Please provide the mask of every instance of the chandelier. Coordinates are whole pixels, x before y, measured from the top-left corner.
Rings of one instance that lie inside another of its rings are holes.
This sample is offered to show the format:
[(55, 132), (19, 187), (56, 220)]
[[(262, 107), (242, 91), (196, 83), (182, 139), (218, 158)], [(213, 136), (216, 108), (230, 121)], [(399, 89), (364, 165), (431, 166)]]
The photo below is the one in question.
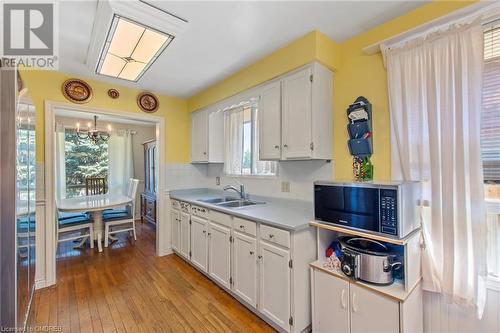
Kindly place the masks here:
[(108, 132), (104, 131), (99, 131), (97, 128), (97, 119), (98, 117), (94, 115), (94, 128), (91, 128), (91, 124), (89, 121), (88, 125), (88, 129), (85, 131), (81, 131), (80, 129), (80, 125), (81, 124), (77, 123), (77, 131), (76, 131), (78, 138), (83, 140), (85, 139), (89, 139), (95, 144), (97, 144), (102, 141), (103, 142), (107, 142), (110, 136), (109, 132), (111, 129), (109, 124), (108, 127)]

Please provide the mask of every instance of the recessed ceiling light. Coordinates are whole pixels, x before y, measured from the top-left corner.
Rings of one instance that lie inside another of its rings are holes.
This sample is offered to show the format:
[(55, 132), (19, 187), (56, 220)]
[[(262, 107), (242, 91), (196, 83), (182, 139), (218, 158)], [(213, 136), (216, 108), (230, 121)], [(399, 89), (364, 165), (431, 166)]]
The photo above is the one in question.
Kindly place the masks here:
[(96, 73), (99, 74), (131, 81), (138, 81), (143, 74), (169, 44), (174, 38), (174, 36), (161, 32), (125, 18), (114, 15), (110, 30), (100, 57)]

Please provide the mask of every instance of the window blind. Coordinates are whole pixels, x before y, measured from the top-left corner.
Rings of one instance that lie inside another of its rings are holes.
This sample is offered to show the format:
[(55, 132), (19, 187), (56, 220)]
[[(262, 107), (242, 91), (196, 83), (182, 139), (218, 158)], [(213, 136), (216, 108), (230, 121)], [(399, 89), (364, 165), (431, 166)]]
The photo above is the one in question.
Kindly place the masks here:
[(500, 182), (500, 25), (487, 28), (484, 33), (484, 62), (483, 85), (482, 107), (481, 122), (481, 150), (485, 181)]

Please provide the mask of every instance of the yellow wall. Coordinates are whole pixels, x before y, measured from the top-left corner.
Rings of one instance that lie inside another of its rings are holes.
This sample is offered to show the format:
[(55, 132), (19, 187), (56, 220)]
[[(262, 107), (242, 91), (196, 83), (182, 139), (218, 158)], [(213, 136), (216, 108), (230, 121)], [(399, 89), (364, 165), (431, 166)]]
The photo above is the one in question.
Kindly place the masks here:
[(346, 130), (347, 120), (345, 110), (360, 94), (369, 99), (373, 105), (373, 128), (374, 152), (372, 159), (375, 169), (375, 179), (388, 180), (391, 174), (390, 159), (390, 122), (388, 106), (387, 78), (381, 54), (366, 55), (362, 52), (363, 48), (466, 6), (477, 1), (438, 1), (420, 7), (415, 10), (361, 34), (339, 45), (320, 32), (314, 31), (222, 81), (194, 96), (188, 102), (188, 109), (192, 111), (209, 105), (273, 78), (314, 60), (320, 61), (334, 70), (334, 148), (334, 177), (338, 179), (352, 179), (352, 159), (347, 148), (348, 135)]
[(339, 66), (340, 62), (340, 54), (338, 51), (338, 45), (319, 31), (313, 31), (276, 51), (255, 63), (243, 69), (224, 80), (212, 86), (189, 99), (188, 104), (189, 111), (193, 111), (215, 103), (219, 101), (262, 83), (315, 60), (319, 60), (327, 66), (333, 69)]
[[(166, 117), (166, 162), (176, 162), (185, 163), (189, 162), (190, 138), (190, 117), (187, 108), (187, 101), (179, 98), (158, 95), (160, 107), (154, 115)], [(45, 100), (70, 103), (61, 93), (62, 83), (69, 78), (74, 77), (60, 72), (48, 71), (22, 70), (21, 75), (36, 108), (36, 126), (37, 132), (36, 136), (37, 144), (36, 156), (37, 162), (44, 162), (44, 140), (45, 136), (44, 125), (44, 104)], [(93, 80), (84, 79), (93, 89), (93, 99), (82, 106), (104, 109), (138, 113), (142, 113), (136, 102), (136, 98), (140, 90), (123, 87)], [(111, 88), (115, 88), (120, 91), (120, 96), (117, 100), (109, 98), (106, 91)]]

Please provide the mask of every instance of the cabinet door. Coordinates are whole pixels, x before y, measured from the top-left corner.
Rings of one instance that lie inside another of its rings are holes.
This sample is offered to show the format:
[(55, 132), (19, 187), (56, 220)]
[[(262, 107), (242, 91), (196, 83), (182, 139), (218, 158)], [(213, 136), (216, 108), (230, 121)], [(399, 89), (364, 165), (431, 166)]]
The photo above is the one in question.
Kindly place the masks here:
[(192, 114), (191, 123), (192, 121), (191, 134), (192, 138), (191, 147), (191, 158), (192, 162), (208, 162), (208, 116), (206, 111), (199, 111)]
[(259, 149), (259, 158), (262, 160), (277, 160), (281, 158), (281, 81), (277, 81), (269, 84), (262, 88), (260, 98), (258, 111)]
[(233, 251), (233, 291), (240, 297), (250, 304), (254, 306), (256, 305), (257, 295), (257, 253), (256, 255), (257, 246), (256, 239), (253, 237), (247, 236), (238, 232), (234, 232)]
[(349, 319), (349, 282), (326, 273), (317, 269), (313, 269), (312, 290), (313, 307), (312, 316), (312, 328), (313, 332), (336, 333), (334, 332), (342, 333), (349, 332), (350, 328)]
[(179, 215), (180, 215), (178, 211), (173, 210), (171, 213), (172, 234), (172, 246), (173, 250), (179, 251), (180, 237), (180, 219)]
[(210, 222), (209, 225), (209, 274), (211, 277), (222, 285), (229, 289), (230, 287), (231, 259), (230, 238), (230, 228), (214, 223)]
[(190, 222), (190, 217), (189, 213), (181, 212), (180, 225), (180, 252), (185, 258), (189, 259), (190, 257)]
[(283, 83), (282, 140), (283, 147), (282, 152), (283, 159), (303, 159), (311, 157), (312, 129), (312, 114), (311, 91), (312, 91), (310, 78), (311, 72), (310, 67), (283, 78)]
[(259, 256), (260, 262), (260, 293), (259, 308), (261, 312), (272, 320), (287, 331), (290, 327), (289, 323), (290, 313), (290, 279), (289, 256), (289, 251), (274, 246), (260, 240), (260, 252)]
[(399, 332), (399, 326), (400, 322), (399, 313), (399, 303), (396, 301), (372, 292), (354, 284), (350, 284), (350, 291), (351, 319), (351, 333), (379, 332), (382, 333), (395, 333)]
[(208, 255), (208, 240), (207, 231), (208, 223), (205, 219), (194, 216), (191, 219), (191, 262), (201, 270), (205, 272), (207, 271)]

